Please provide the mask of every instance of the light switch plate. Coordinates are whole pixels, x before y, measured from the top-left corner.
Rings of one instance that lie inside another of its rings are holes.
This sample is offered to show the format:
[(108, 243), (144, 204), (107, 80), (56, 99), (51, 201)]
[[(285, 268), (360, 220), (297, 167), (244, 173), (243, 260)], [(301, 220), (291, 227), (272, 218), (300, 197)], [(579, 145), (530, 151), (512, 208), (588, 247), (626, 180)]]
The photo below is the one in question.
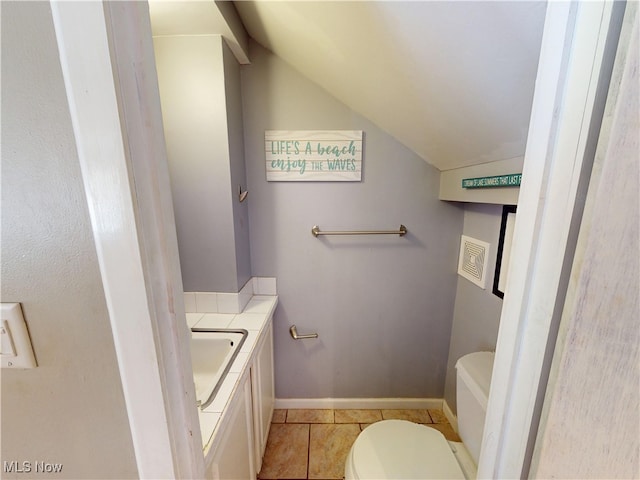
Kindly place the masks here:
[(0, 322), (1, 350), (0, 355), (2, 362), (2, 368), (33, 368), (37, 366), (29, 334), (23, 315), (21, 307), (19, 303), (1, 303), (0, 308), (1, 318)]

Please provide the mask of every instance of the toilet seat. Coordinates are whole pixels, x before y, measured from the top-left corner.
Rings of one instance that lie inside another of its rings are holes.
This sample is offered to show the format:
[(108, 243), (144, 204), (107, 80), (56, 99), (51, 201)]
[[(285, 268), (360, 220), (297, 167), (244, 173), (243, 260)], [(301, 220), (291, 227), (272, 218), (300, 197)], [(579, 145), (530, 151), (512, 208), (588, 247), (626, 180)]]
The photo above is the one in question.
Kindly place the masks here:
[(432, 428), (402, 420), (385, 420), (370, 425), (360, 434), (354, 443), (348, 456), (345, 469), (345, 480), (402, 479), (464, 479), (465, 477), (447, 441), (442, 433)]

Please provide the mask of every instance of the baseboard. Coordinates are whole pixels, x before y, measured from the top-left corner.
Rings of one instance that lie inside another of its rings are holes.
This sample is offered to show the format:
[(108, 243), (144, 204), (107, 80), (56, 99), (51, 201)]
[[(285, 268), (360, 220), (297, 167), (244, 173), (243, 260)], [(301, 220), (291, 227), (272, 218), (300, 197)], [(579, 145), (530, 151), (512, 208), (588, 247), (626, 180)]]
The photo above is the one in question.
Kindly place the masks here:
[(275, 398), (275, 409), (443, 409), (443, 399), (431, 398), (307, 398), (286, 398), (282, 399)]
[(442, 408), (445, 415), (447, 419), (456, 433), (459, 433), (458, 428), (457, 417), (452, 411), (446, 400), (443, 400), (443, 404)]

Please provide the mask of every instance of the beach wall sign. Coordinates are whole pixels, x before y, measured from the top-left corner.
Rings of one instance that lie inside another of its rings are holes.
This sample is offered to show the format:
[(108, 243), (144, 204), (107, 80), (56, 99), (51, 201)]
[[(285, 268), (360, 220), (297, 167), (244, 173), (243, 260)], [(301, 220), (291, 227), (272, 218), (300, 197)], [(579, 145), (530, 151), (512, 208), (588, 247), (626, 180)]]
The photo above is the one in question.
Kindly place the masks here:
[(266, 181), (361, 181), (362, 164), (363, 132), (342, 130), (334, 131), (302, 131), (267, 130), (265, 136)]

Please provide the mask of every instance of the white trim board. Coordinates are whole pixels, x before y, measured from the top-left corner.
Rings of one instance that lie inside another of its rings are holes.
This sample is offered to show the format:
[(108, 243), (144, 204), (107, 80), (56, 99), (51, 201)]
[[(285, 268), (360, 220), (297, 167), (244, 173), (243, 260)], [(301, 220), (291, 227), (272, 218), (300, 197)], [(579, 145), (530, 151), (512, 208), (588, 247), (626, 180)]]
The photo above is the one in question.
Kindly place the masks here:
[(275, 398), (275, 409), (443, 409), (443, 399), (439, 398), (291, 398), (283, 399)]
[[(69, 105), (105, 293), (112, 328), (139, 474), (143, 478), (169, 478), (176, 472), (167, 422), (160, 375), (141, 259), (135, 222), (128, 172), (108, 46), (103, 4), (95, 2), (79, 3), (51, 2), (52, 11)], [(152, 446), (145, 431), (154, 431)]]
[(455, 432), (459, 434), (457, 417), (453, 412), (446, 401), (447, 400), (443, 400), (443, 404), (442, 409), (447, 419), (451, 425)]
[(546, 349), (555, 343), (556, 327), (566, 291), (582, 210), (603, 108), (612, 60), (624, 4), (620, 2), (549, 2), (534, 95), (511, 257), (518, 258), (518, 268), (509, 270), (496, 348), (496, 355), (478, 469), (478, 478), (528, 478), (529, 463), (537, 429), (542, 397), (546, 388), (550, 354)]
[[(159, 98), (155, 82), (151, 39), (147, 5), (139, 2), (73, 2), (51, 1), (51, 7), (59, 54), (74, 133), (119, 368), (138, 472), (140, 479), (185, 478), (204, 478), (204, 463), (188, 349), (189, 333), (185, 323), (175, 237), (167, 238), (175, 234), (168, 191), (168, 171), (157, 164), (166, 158), (162, 134)], [(151, 63), (140, 61), (139, 56), (151, 59)], [(117, 42), (110, 43), (110, 33)], [(124, 104), (120, 110), (119, 97)]]

